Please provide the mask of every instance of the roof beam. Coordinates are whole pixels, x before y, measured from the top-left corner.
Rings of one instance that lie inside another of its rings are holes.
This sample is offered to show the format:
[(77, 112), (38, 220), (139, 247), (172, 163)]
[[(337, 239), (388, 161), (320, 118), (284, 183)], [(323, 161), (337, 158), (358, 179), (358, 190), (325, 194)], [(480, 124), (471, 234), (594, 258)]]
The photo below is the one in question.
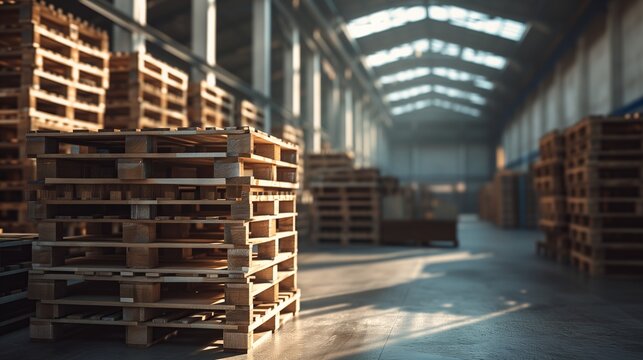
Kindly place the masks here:
[(390, 103), (391, 108), (404, 105), (418, 101), (430, 99), (436, 99), (448, 101), (452, 103), (461, 105), (466, 106), (477, 109), (481, 111), (481, 113), (486, 110), (485, 105), (478, 105), (466, 100), (457, 98), (453, 98), (445, 95), (433, 92), (420, 95)]

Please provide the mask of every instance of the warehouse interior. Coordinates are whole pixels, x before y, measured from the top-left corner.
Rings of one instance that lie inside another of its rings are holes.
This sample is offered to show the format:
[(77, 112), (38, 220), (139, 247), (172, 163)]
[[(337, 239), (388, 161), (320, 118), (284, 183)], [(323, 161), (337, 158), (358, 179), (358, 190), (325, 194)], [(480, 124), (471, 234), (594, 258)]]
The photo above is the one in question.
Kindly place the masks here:
[(643, 357), (643, 46), (643, 0), (487, 0), (189, 0), (0, 0), (0, 359), (206, 358), (293, 359), (497, 359), (536, 358), (639, 359)]

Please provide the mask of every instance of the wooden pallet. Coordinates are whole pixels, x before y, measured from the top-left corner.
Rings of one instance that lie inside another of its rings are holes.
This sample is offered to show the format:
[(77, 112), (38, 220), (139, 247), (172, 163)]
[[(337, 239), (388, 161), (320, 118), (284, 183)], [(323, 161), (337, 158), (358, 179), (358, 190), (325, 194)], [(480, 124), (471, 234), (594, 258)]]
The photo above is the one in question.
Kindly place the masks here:
[(107, 95), (107, 100), (105, 128), (120, 129), (179, 127), (188, 127), (188, 75), (182, 71), (154, 58), (150, 54), (134, 53), (113, 53), (109, 61), (110, 78), (110, 85)]
[[(219, 129), (159, 129), (88, 132), (36, 132), (28, 135), (27, 149), (30, 155), (36, 157), (38, 171), (28, 212), (38, 222), (39, 238), (33, 245), (34, 269), (30, 274), (29, 297), (38, 300), (38, 314), (31, 322), (31, 338), (52, 340), (63, 334), (65, 325), (125, 325), (128, 345), (147, 346), (155, 343), (157, 330), (206, 329), (223, 331), (223, 345), (226, 349), (247, 351), (263, 336), (277, 329), (283, 321), (298, 312), (300, 295), (297, 286), (296, 176), (297, 146), (246, 127)], [(86, 233), (79, 236), (64, 236), (66, 227), (78, 223), (86, 224)], [(72, 146), (71, 153), (61, 152), (62, 145)], [(81, 281), (81, 286), (70, 285), (67, 280)]]
[(31, 248), (32, 240), (36, 238), (36, 234), (24, 233), (2, 233), (0, 230), (0, 333), (4, 333), (26, 325), (34, 310), (35, 306), (33, 302), (27, 300), (27, 278), (28, 272), (31, 267)]
[(264, 129), (265, 125), (264, 118), (265, 120), (264, 110), (258, 106), (247, 100), (242, 100), (239, 104), (238, 115), (239, 113), (239, 126), (249, 126), (254, 127), (260, 129)]
[[(235, 98), (231, 94), (219, 87), (208, 85), (206, 81), (202, 81), (191, 85), (189, 90), (188, 113), (190, 121), (190, 125), (204, 128), (207, 127), (225, 127), (234, 126), (235, 110)], [(287, 141), (294, 142), (284, 137), (280, 137)]]
[(564, 157), (565, 151), (565, 139), (562, 133), (556, 130), (550, 132), (545, 134), (540, 138), (539, 143), (539, 152), (540, 160), (556, 160)]

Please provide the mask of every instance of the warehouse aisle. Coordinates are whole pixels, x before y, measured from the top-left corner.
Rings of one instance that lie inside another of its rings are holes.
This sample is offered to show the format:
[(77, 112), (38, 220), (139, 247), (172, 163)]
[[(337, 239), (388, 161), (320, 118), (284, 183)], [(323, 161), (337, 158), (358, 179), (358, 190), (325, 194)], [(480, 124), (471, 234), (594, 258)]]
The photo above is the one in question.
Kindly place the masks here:
[[(639, 305), (643, 290), (636, 282), (620, 280), (601, 281), (591, 280), (534, 256), (533, 245), (538, 233), (526, 231), (500, 231), (487, 224), (473, 221), (462, 221), (459, 228), (462, 244), (460, 249), (429, 249), (380, 247), (328, 248), (306, 251), (301, 256), (299, 281), (304, 295), (300, 318), (286, 325), (272, 340), (257, 347), (251, 359), (440, 359), (573, 358), (582, 352), (586, 359), (607, 357), (625, 359), (643, 358), (643, 306)], [(26, 346), (29, 341), (26, 329), (0, 337), (0, 359), (81, 359), (126, 358), (136, 355), (137, 359), (212, 358), (244, 358), (207, 345), (207, 337), (178, 337), (145, 350), (126, 348), (119, 333), (100, 328), (101, 334), (88, 334), (86, 343), (71, 340)], [(197, 351), (194, 344), (202, 344)]]

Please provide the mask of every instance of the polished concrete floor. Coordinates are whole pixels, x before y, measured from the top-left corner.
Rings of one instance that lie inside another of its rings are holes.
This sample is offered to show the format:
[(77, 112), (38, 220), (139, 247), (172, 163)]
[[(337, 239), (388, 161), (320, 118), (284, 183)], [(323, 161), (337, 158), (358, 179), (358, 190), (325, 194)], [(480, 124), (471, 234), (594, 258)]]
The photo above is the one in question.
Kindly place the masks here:
[[(305, 250), (301, 252), (299, 282), (303, 292), (301, 315), (246, 357), (256, 359), (571, 359), (643, 359), (643, 282), (619, 279), (592, 280), (534, 255), (534, 242), (539, 234), (528, 231), (500, 231), (487, 224), (463, 219), (458, 227), (462, 246), (458, 249), (443, 249), (382, 247), (322, 248)], [(123, 343), (121, 330), (84, 334), (83, 341), (67, 339), (56, 343), (30, 343), (27, 329), (0, 336), (0, 359), (117, 359), (241, 358), (245, 357), (224, 352), (216, 346), (208, 346), (207, 334), (180, 336), (147, 349), (128, 348)]]

